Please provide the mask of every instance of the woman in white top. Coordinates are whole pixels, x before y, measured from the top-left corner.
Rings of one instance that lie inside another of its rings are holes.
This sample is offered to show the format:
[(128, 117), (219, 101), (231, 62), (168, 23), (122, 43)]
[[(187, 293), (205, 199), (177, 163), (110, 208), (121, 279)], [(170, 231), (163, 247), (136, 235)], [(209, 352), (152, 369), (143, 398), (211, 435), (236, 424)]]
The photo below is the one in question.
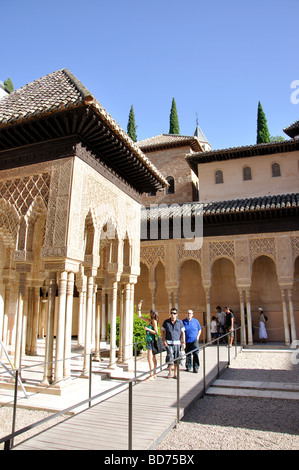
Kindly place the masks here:
[(264, 314), (262, 308), (259, 308), (260, 315), (259, 318), (259, 338), (262, 342), (266, 342), (266, 341), (268, 337), (265, 324), (266, 324), (266, 319)]

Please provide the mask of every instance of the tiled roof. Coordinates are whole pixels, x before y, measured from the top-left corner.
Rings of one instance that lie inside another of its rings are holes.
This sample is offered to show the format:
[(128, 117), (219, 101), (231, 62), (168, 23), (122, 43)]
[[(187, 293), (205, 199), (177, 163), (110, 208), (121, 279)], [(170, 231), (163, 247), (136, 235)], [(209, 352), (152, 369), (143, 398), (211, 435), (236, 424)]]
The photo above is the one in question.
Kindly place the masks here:
[(15, 91), (0, 101), (0, 126), (14, 123), (21, 120), (27, 119), (31, 117), (76, 105), (82, 102), (87, 95), (92, 95), (83, 87), (74, 86), (74, 80), (72, 80), (66, 70), (60, 70), (34, 81)]
[(299, 120), (296, 121), (284, 129), (283, 130), (287, 135), (293, 138), (299, 135)]
[(206, 151), (187, 155), (187, 161), (197, 175), (197, 165), (216, 161), (220, 161), (233, 159), (253, 157), (261, 155), (267, 155), (299, 150), (299, 140), (287, 140), (283, 141), (245, 146), (234, 147), (230, 148)]
[(0, 100), (0, 131), (7, 128), (12, 125), (25, 123), (32, 119), (54, 114), (74, 108), (87, 106), (93, 110), (96, 114), (108, 127), (125, 145), (137, 158), (155, 177), (162, 185), (167, 187), (168, 183), (164, 177), (143, 153), (138, 147), (94, 97), (72, 73), (66, 69), (61, 69), (32, 82), (17, 90)]
[(197, 137), (193, 136), (189, 136), (174, 134), (160, 134), (160, 135), (146, 139), (142, 141), (137, 142), (138, 147), (144, 152), (155, 151), (161, 149), (178, 147), (185, 146), (189, 146), (195, 151), (202, 151), (200, 143)]
[(204, 203), (203, 208), (205, 215), (212, 214), (225, 213), (244, 212), (261, 211), (277, 209), (281, 209), (295, 207), (299, 207), (299, 193), (294, 194), (288, 194), (269, 196), (265, 196), (242, 199), (239, 199), (227, 201)]
[(169, 206), (163, 205), (160, 207), (156, 205), (152, 207), (143, 208), (142, 213), (142, 221), (150, 218), (179, 217), (184, 215), (189, 216), (193, 216), (201, 210), (203, 211), (203, 216), (238, 213), (250, 213), (260, 211), (265, 211), (282, 209), (299, 208), (299, 193), (291, 193), (293, 194), (274, 195), (224, 201), (202, 203), (196, 202), (181, 204), (174, 204)]

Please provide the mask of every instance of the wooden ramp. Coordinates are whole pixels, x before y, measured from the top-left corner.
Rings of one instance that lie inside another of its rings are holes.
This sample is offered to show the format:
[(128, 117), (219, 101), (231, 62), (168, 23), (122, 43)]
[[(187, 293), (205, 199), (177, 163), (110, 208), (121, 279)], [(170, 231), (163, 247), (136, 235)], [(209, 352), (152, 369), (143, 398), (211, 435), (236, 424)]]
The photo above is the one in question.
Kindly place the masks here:
[[(128, 450), (128, 422), (129, 394), (127, 389), (120, 393), (77, 414), (14, 447), (12, 450)], [(176, 423), (177, 413), (177, 379), (167, 378), (167, 370), (162, 370), (155, 381), (144, 381), (133, 386), (132, 399), (133, 409), (132, 448), (136, 450), (153, 449), (158, 443)], [(180, 416), (182, 417), (187, 409), (203, 392), (203, 370), (201, 366), (198, 374), (184, 371), (184, 366), (180, 366)], [(206, 361), (206, 386), (216, 379), (218, 371), (215, 359), (215, 347), (207, 348)], [(220, 370), (226, 366), (227, 349), (221, 348), (220, 361)]]

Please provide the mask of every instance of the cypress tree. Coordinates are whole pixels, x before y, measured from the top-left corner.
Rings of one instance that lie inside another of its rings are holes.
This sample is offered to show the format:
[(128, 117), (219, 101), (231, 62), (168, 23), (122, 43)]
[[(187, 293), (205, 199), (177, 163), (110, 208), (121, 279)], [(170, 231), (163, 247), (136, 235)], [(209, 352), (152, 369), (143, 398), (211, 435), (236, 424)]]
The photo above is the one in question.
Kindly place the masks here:
[(127, 133), (131, 139), (135, 142), (137, 142), (137, 137), (136, 130), (137, 128), (135, 122), (135, 116), (133, 106), (133, 104), (130, 109), (129, 117), (127, 127)]
[(178, 134), (180, 133), (178, 117), (177, 112), (176, 103), (174, 98), (173, 97), (172, 103), (170, 115), (170, 121), (169, 134)]
[(267, 124), (267, 121), (262, 107), (260, 102), (260, 100), (258, 104), (257, 123), (257, 144), (270, 142), (270, 136)]
[(4, 86), (7, 91), (12, 92), (14, 91), (14, 87), (13, 83), (9, 77), (8, 79), (4, 81)]

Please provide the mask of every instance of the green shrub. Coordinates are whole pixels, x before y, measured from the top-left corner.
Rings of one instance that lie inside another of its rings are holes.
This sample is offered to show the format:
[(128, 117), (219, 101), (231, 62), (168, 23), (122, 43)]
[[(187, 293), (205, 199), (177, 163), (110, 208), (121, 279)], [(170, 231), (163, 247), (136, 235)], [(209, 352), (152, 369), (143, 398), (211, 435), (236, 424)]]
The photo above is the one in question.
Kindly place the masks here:
[[(138, 352), (142, 350), (146, 350), (145, 332), (144, 327), (148, 324), (140, 318), (139, 318), (138, 314), (134, 313), (133, 318), (133, 344), (137, 343), (136, 346)], [(119, 332), (120, 318), (121, 317), (117, 316), (116, 321), (116, 345), (119, 346)], [(111, 326), (108, 322), (107, 329), (107, 336), (110, 340), (110, 330)], [(150, 314), (144, 314), (143, 317), (150, 319)], [(158, 325), (158, 333), (160, 333), (160, 329)], [(133, 351), (134, 353), (134, 348)]]

